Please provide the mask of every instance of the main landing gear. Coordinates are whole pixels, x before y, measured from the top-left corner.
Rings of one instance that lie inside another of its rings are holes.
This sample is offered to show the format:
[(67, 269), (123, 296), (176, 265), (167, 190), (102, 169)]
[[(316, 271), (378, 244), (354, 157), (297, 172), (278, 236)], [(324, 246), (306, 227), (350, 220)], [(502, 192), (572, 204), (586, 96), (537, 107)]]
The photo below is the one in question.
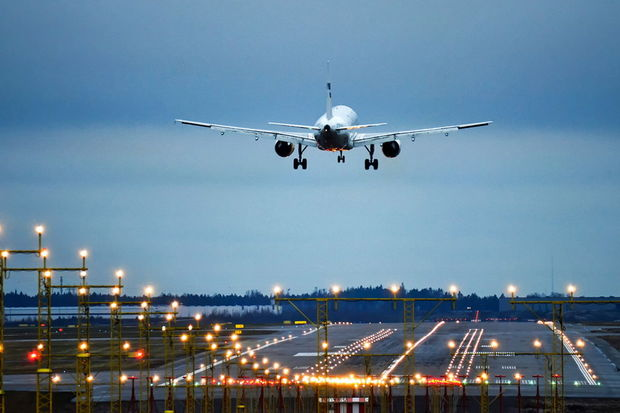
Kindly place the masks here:
[(307, 147), (307, 145), (302, 147), (302, 145), (298, 145), (298, 157), (293, 160), (293, 168), (297, 170), (300, 165), (304, 170), (307, 169), (307, 159), (302, 157), (303, 153)]
[(345, 156), (341, 150), (340, 153), (340, 154), (337, 159), (338, 163), (342, 162), (343, 164), (345, 161)]
[(364, 162), (365, 170), (369, 170), (371, 166), (372, 166), (374, 170), (378, 170), (378, 159), (374, 159), (374, 154), (375, 146), (376, 145), (372, 144), (370, 145), (365, 147), (369, 154), (369, 158), (365, 159), (365, 164)]

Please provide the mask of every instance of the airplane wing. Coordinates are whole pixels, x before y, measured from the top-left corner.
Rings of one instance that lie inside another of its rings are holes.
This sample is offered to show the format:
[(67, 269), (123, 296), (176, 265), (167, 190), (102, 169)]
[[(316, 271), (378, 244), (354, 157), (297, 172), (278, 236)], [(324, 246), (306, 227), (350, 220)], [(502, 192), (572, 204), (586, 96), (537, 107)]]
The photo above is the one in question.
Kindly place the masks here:
[(447, 136), (451, 132), (455, 132), (459, 130), (490, 125), (493, 121), (447, 126), (432, 128), (392, 132), (386, 133), (364, 134), (357, 134), (353, 141), (353, 146), (355, 147), (395, 140), (399, 138), (405, 138), (409, 137), (413, 140), (418, 136), (422, 135), (439, 133), (443, 133)]
[(316, 147), (317, 143), (312, 133), (298, 133), (275, 131), (271, 130), (255, 129), (240, 127), (190, 121), (181, 119), (174, 119), (178, 123), (209, 128), (219, 131), (222, 135), (227, 132), (254, 135), (256, 139), (261, 137), (270, 138), (287, 142)]

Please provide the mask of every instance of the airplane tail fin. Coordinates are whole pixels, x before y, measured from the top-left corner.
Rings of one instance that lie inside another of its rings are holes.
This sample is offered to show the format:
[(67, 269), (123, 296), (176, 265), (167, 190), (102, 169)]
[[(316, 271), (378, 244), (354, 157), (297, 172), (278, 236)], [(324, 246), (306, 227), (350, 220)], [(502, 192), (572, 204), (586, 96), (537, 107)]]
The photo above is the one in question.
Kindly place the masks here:
[(332, 94), (331, 90), (330, 71), (330, 64), (328, 60), (327, 65), (327, 94), (326, 111), (326, 115), (328, 119), (332, 118)]

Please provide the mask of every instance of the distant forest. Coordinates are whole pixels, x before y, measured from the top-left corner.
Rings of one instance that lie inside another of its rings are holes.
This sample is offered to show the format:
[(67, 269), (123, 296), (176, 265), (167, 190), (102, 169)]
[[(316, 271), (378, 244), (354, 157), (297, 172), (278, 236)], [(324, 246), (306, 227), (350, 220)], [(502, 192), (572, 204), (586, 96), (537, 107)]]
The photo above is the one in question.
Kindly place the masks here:
[[(245, 308), (242, 315), (222, 308), (211, 312), (204, 317), (211, 322), (276, 322), (302, 320), (305, 318), (289, 303), (283, 302), (276, 306), (272, 296), (254, 290), (241, 294), (162, 294), (151, 299), (154, 305), (168, 305), (175, 300), (184, 306), (263, 306), (259, 309)], [(453, 309), (453, 302), (416, 301), (415, 306), (416, 319), (434, 319), (438, 318), (471, 319), (477, 315), (481, 320), (503, 318), (532, 319), (532, 313), (522, 308), (519, 312), (509, 311), (500, 312), (500, 301), (505, 295), (479, 296), (475, 294), (464, 295), (460, 293)], [(351, 302), (340, 301), (329, 303), (329, 320), (334, 321), (371, 322), (398, 322), (403, 320), (403, 303), (368, 301), (355, 301)], [(380, 285), (372, 287), (356, 287), (344, 289), (338, 296), (342, 298), (388, 298), (394, 296), (390, 290)], [(588, 308), (583, 310), (567, 308), (567, 314), (571, 313), (570, 318), (607, 319), (615, 320), (620, 318), (620, 306), (616, 305), (614, 309), (594, 309)], [(396, 297), (421, 298), (450, 298), (449, 293), (441, 289), (424, 288), (407, 290), (402, 283)], [(32, 296), (19, 292), (10, 292), (5, 295), (5, 306), (10, 307), (37, 307), (37, 295)], [(69, 307), (78, 305), (75, 291), (66, 290), (52, 295), (52, 306)], [(294, 294), (284, 290), (282, 296), (294, 298), (334, 297), (328, 290), (315, 289), (312, 293)], [(295, 301), (295, 305), (313, 321), (316, 317), (316, 304), (312, 301)], [(113, 298), (109, 295), (94, 293), (90, 295), (90, 301), (109, 302)], [(120, 301), (142, 301), (142, 296), (121, 296)], [(527, 297), (547, 297), (541, 294), (532, 294)], [(539, 315), (544, 316), (546, 312), (542, 310)]]

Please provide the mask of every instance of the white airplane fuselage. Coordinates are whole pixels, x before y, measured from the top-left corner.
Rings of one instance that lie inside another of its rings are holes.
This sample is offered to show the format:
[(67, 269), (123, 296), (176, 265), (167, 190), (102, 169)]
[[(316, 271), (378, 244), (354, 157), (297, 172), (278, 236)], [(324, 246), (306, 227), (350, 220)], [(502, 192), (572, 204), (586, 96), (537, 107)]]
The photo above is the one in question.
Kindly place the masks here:
[(353, 143), (354, 133), (347, 130), (338, 130), (338, 128), (350, 127), (356, 125), (358, 121), (358, 114), (351, 108), (344, 105), (337, 105), (332, 108), (332, 117), (328, 119), (327, 114), (323, 114), (313, 125), (321, 129), (313, 134), (319, 149), (329, 151), (336, 151), (349, 150), (353, 148)]

